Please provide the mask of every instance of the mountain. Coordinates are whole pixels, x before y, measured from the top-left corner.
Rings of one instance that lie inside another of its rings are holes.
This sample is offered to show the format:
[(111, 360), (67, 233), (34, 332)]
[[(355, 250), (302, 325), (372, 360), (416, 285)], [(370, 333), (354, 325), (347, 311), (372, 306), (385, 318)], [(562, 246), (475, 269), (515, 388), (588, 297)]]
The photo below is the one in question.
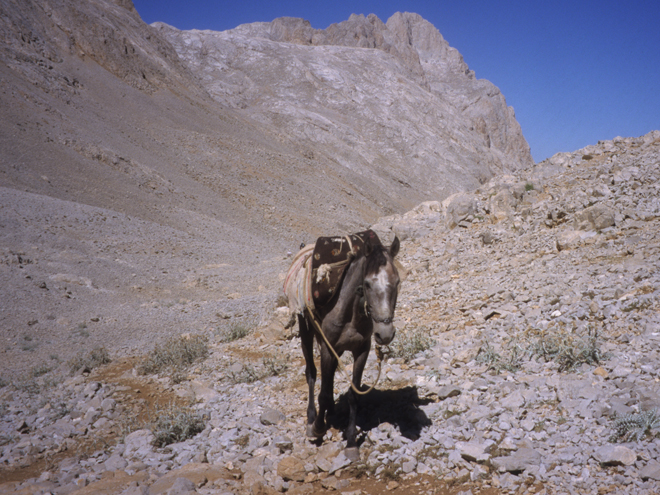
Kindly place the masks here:
[[(3, 354), (7, 369), (28, 369), (32, 360), (58, 354), (63, 360), (81, 348), (107, 345), (106, 336), (113, 335), (112, 351), (130, 354), (174, 333), (217, 326), (221, 315), (243, 315), (258, 323), (277, 297), (290, 252), (322, 235), (363, 230), (384, 215), (402, 214), (423, 200), (442, 200), (451, 193), (476, 187), (498, 173), (514, 171), (531, 163), (528, 147), (501, 93), (489, 82), (475, 79), (456, 50), (452, 49), (433, 26), (415, 14), (396, 14), (384, 24), (374, 16), (356, 16), (324, 30), (313, 30), (305, 20), (282, 18), (269, 23), (248, 24), (223, 33), (178, 31), (162, 24), (145, 25), (130, 0), (45, 1), (5, 0), (0, 5), (0, 79), (3, 85), (0, 94), (0, 270), (3, 330), (9, 343)], [(49, 345), (25, 346), (26, 337)], [(35, 353), (26, 361), (24, 347)], [(197, 310), (187, 310), (193, 300)]]
[(498, 173), (510, 172), (533, 164), (528, 147), (513, 112), (498, 89), (491, 82), (476, 79), (457, 51), (449, 46), (437, 29), (417, 14), (397, 13), (384, 23), (374, 15), (352, 15), (348, 20), (321, 30), (311, 28), (307, 20), (282, 17), (269, 23), (246, 24), (225, 32), (201, 31), (180, 31), (162, 23), (153, 24), (172, 44), (186, 66), (199, 77), (211, 96), (229, 107), (242, 109), (243, 113), (286, 136), (308, 149), (311, 156), (327, 158), (336, 173), (355, 172), (389, 197), (388, 201), (373, 196), (373, 201), (395, 210), (411, 207), (423, 200), (443, 198), (456, 191), (474, 188)]

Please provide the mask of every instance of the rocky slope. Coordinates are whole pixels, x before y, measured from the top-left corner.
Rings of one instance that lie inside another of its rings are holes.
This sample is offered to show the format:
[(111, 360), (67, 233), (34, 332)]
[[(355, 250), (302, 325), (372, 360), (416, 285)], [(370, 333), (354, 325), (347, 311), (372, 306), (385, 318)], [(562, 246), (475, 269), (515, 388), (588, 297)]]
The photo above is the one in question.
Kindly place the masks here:
[(247, 24), (224, 32), (200, 31), (181, 31), (161, 23), (153, 24), (171, 43), (192, 72), (199, 75), (204, 86), (215, 99), (229, 106), (243, 109), (243, 113), (310, 148), (315, 156), (322, 155), (330, 159), (331, 168), (341, 175), (346, 170), (355, 171), (389, 197), (395, 208), (409, 207), (426, 199), (441, 199), (455, 191), (474, 188), (494, 175), (532, 165), (530, 152), (513, 112), (498, 89), (488, 81), (476, 79), (458, 52), (449, 45), (432, 25), (416, 14), (397, 13), (384, 23), (374, 15), (354, 15), (348, 20), (321, 30), (313, 29), (306, 20), (282, 17), (270, 23)]
[[(377, 390), (363, 400), (359, 425), (362, 431), (362, 462), (351, 466), (343, 455), (341, 432), (333, 428), (321, 446), (310, 443), (303, 436), (306, 401), (303, 362), (297, 339), (283, 328), (288, 310), (280, 308), (248, 338), (223, 343), (219, 329), (205, 331), (210, 340), (210, 357), (193, 367), (187, 380), (174, 384), (170, 375), (139, 376), (136, 363), (121, 361), (60, 382), (51, 371), (33, 380), (41, 389), (15, 383), (2, 388), (4, 446), (0, 458), (6, 478), (18, 479), (0, 486), (3, 493), (238, 493), (314, 493), (324, 490), (358, 493), (549, 493), (656, 493), (660, 488), (660, 418), (658, 289), (660, 256), (658, 184), (660, 130), (639, 138), (617, 138), (571, 153), (559, 154), (525, 172), (496, 178), (475, 191), (423, 204), (407, 213), (384, 218), (374, 226), (385, 237), (397, 233), (403, 240), (400, 260), (406, 272), (397, 310), (399, 357), (389, 358)], [(194, 399), (194, 409), (205, 418), (203, 430), (189, 440), (156, 449), (143, 409), (160, 398), (171, 400)], [(335, 420), (339, 427), (347, 411), (340, 397)], [(51, 463), (26, 479), (29, 465), (44, 465), (49, 458)], [(241, 316), (226, 314), (225, 326), (241, 322)], [(338, 377), (336, 395), (343, 393), (348, 385)], [(376, 379), (372, 360), (364, 382)], [(127, 426), (128, 416), (139, 418)]]
[[(131, 355), (166, 337), (218, 325), (218, 314), (244, 314), (259, 322), (275, 303), (278, 276), (287, 264), (287, 253), (323, 234), (362, 230), (382, 215), (405, 211), (424, 199), (437, 199), (484, 180), (499, 170), (515, 169), (530, 162), (524, 139), (497, 89), (467, 73), (459, 54), (449, 47), (433, 27), (411, 15), (399, 16), (386, 25), (374, 19), (356, 18), (314, 35), (324, 46), (295, 45), (296, 20), (280, 20), (264, 26), (239, 27), (235, 33), (208, 34), (210, 40), (225, 35), (254, 47), (255, 59), (267, 47), (279, 68), (251, 66), (243, 79), (236, 70), (214, 83), (227, 88), (237, 80), (233, 98), (220, 98), (209, 78), (217, 76), (191, 62), (204, 54), (190, 48), (178, 55), (170, 40), (180, 48), (175, 31), (145, 25), (129, 0), (64, 0), (26, 1), (8, 0), (0, 4), (0, 80), (0, 198), (0, 291), (3, 376), (28, 373), (38, 363), (69, 360), (79, 351), (105, 345), (113, 354)], [(327, 129), (285, 116), (292, 110), (329, 119)], [(375, 49), (347, 45), (352, 32), (374, 25), (365, 38)], [(388, 87), (365, 87), (364, 78), (375, 72), (388, 75)], [(419, 34), (410, 45), (397, 34), (406, 25)], [(291, 76), (309, 70), (312, 82), (298, 84)], [(349, 86), (364, 93), (364, 101), (349, 96)], [(267, 85), (262, 104), (253, 97)], [(353, 72), (357, 86), (345, 83)], [(394, 98), (392, 91), (402, 91), (406, 98)], [(425, 167), (435, 175), (437, 183), (427, 177)], [(266, 28), (273, 39), (262, 38)]]

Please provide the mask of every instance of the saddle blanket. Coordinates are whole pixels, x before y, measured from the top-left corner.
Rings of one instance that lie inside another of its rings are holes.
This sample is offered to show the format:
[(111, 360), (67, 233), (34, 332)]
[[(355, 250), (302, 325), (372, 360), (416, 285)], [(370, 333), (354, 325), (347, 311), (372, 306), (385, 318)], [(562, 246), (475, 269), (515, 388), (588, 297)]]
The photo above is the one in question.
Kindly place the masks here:
[(284, 285), (284, 291), (289, 299), (289, 306), (292, 311), (302, 313), (306, 307), (315, 308), (322, 307), (328, 304), (336, 294), (339, 285), (346, 269), (354, 257), (364, 252), (366, 248), (382, 244), (375, 232), (368, 230), (363, 232), (341, 237), (319, 237), (315, 244), (307, 246), (297, 253), (287, 274)]

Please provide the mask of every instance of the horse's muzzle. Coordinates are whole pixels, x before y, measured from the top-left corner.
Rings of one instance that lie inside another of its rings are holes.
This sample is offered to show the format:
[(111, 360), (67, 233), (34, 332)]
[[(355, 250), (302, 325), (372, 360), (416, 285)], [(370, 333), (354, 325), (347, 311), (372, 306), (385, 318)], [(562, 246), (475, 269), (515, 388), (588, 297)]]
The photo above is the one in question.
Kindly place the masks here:
[(378, 345), (389, 345), (394, 338), (396, 331), (395, 327), (392, 323), (386, 324), (378, 323), (374, 322), (374, 329), (373, 331), (374, 339)]

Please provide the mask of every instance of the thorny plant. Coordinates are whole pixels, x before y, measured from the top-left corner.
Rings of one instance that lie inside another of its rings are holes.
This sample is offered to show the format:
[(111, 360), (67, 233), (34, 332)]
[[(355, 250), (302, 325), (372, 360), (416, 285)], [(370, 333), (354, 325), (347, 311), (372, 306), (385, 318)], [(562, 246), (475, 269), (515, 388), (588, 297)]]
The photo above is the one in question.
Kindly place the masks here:
[(612, 442), (622, 441), (623, 442), (635, 441), (639, 442), (646, 434), (650, 434), (653, 429), (660, 428), (660, 414), (656, 408), (650, 410), (634, 414), (629, 414), (625, 415), (620, 418), (615, 418), (614, 425), (615, 433), (608, 439)]
[(429, 336), (430, 332), (426, 327), (419, 327), (409, 331), (401, 331), (390, 346), (391, 351), (390, 358), (402, 358), (407, 363), (411, 361), (420, 352), (430, 349), (434, 343), (434, 339)]
[(139, 374), (155, 374), (167, 370), (174, 376), (180, 375), (181, 371), (191, 365), (198, 360), (204, 359), (209, 355), (208, 340), (205, 336), (199, 335), (193, 335), (169, 339), (164, 345), (157, 345), (144, 361), (138, 367)]
[(558, 335), (552, 335), (542, 334), (533, 342), (524, 346), (512, 340), (505, 348), (506, 356), (497, 353), (488, 342), (484, 343), (478, 351), (476, 361), (487, 364), (489, 370), (494, 370), (499, 373), (504, 370), (514, 372), (521, 367), (525, 359), (531, 359), (538, 357), (547, 362), (553, 361), (559, 365), (559, 371), (570, 371), (582, 364), (598, 365), (610, 356), (599, 349), (600, 342), (597, 333), (590, 334), (585, 337), (564, 334)]
[(111, 362), (108, 351), (103, 347), (96, 347), (86, 354), (82, 352), (67, 362), (70, 369), (70, 373), (73, 375), (80, 370), (86, 370), (90, 371), (93, 369)]
[(568, 335), (550, 336), (545, 335), (541, 337), (534, 343), (530, 347), (531, 355), (543, 358), (546, 362), (553, 361), (557, 362), (559, 366), (559, 371), (569, 371), (584, 363), (592, 365), (597, 365), (607, 358), (607, 354), (602, 352), (599, 347), (599, 342), (598, 335), (594, 334), (585, 338)]
[(238, 372), (231, 372), (231, 376), (230, 378), (233, 383), (251, 383), (262, 380), (266, 378), (279, 375), (288, 369), (288, 363), (284, 360), (271, 357), (262, 358), (262, 362), (261, 366), (256, 368), (250, 365), (246, 365)]
[(240, 322), (234, 322), (227, 328), (222, 329), (217, 332), (220, 342), (226, 343), (235, 341), (243, 338), (247, 336), (250, 332), (250, 327), (248, 324)]
[(481, 346), (477, 354), (476, 361), (486, 364), (488, 366), (488, 370), (494, 370), (498, 373), (504, 370), (511, 372), (515, 372), (521, 367), (524, 355), (524, 351), (518, 344), (514, 344), (511, 348), (508, 357), (504, 358), (494, 350), (490, 343), (487, 342)]
[(156, 411), (156, 418), (150, 427), (155, 438), (153, 443), (157, 447), (164, 447), (173, 443), (181, 442), (193, 437), (204, 430), (205, 426), (204, 419), (195, 411), (189, 407), (171, 404), (167, 408)]

